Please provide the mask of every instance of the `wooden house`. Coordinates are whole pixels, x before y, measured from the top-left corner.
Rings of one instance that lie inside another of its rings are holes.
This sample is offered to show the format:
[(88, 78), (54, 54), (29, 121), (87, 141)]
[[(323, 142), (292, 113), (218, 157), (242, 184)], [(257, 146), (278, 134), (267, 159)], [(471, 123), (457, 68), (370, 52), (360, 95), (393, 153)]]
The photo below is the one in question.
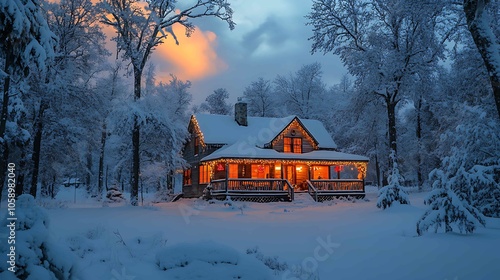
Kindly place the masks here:
[(341, 195), (350, 195), (363, 197), (365, 193), (364, 182), (368, 161), (368, 157), (338, 152), (335, 143), (321, 122), (317, 120), (303, 119), (293, 116), (281, 118), (257, 117), (247, 117), (247, 104), (239, 101), (235, 106), (235, 116), (203, 114), (192, 115), (188, 128), (191, 137), (183, 149), (183, 155), (190, 167), (184, 170), (183, 183), (183, 197), (199, 197), (203, 195), (210, 197), (222, 199), (229, 196), (233, 199), (252, 199), (260, 201), (283, 200), (293, 200), (294, 192), (307, 191), (317, 201)]

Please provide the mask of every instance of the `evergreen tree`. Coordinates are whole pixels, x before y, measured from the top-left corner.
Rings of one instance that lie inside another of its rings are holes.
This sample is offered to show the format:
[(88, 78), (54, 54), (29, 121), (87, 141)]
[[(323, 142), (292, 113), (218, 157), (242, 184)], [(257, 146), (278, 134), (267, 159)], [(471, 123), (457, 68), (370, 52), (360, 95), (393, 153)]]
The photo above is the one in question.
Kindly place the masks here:
[(403, 189), (401, 185), (402, 179), (399, 172), (398, 165), (396, 160), (394, 150), (390, 156), (392, 163), (392, 168), (391, 173), (388, 178), (388, 182), (389, 184), (380, 189), (377, 203), (377, 207), (380, 208), (385, 209), (397, 202), (401, 204), (410, 204), (409, 198), (407, 193)]

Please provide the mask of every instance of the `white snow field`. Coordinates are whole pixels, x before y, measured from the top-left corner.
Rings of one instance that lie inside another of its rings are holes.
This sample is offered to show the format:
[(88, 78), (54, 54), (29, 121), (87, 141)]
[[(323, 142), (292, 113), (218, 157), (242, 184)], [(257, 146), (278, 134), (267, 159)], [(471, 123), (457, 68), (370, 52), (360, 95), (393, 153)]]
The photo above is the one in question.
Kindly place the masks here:
[[(297, 194), (295, 202), (258, 203), (246, 202), (225, 203), (220, 201), (212, 203), (199, 199), (182, 199), (173, 203), (148, 204), (141, 207), (111, 204), (104, 206), (78, 196), (75, 205), (72, 189), (62, 189), (58, 196), (64, 206), (51, 207), (48, 202), (49, 230), (53, 241), (70, 249), (79, 262), (76, 271), (80, 279), (307, 279), (499, 279), (500, 275), (500, 219), (488, 218), (486, 227), (479, 227), (473, 235), (429, 232), (420, 237), (416, 237), (416, 223), (426, 208), (422, 201), (428, 193), (410, 193), (411, 205), (396, 205), (386, 210), (376, 208), (376, 189), (372, 188), (365, 200), (348, 201), (344, 200), (316, 203), (305, 193)], [(5, 206), (1, 214), (5, 218)]]

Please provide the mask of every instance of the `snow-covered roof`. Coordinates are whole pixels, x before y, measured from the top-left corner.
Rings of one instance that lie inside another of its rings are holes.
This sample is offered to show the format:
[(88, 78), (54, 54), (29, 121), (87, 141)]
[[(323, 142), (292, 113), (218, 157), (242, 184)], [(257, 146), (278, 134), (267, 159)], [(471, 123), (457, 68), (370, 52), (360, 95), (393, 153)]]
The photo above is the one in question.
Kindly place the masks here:
[[(270, 142), (294, 120), (297, 116), (290, 116), (282, 118), (258, 117), (247, 117), (248, 126), (241, 126), (234, 120), (234, 116), (224, 115), (202, 114), (195, 114), (195, 118), (203, 135), (203, 141), (207, 144), (223, 144), (232, 145), (239, 141), (244, 141), (254, 146), (263, 147)], [(296, 118), (303, 124), (305, 128), (318, 143), (318, 148), (330, 149), (334, 149), (338, 147), (321, 122), (317, 120)]]
[(248, 142), (242, 140), (230, 145), (226, 145), (207, 156), (201, 159), (201, 161), (207, 161), (225, 158), (245, 158), (268, 159), (300, 160), (337, 161), (368, 161), (369, 158), (362, 156), (334, 151), (328, 150), (316, 150), (306, 153), (281, 153), (273, 149), (260, 148)]

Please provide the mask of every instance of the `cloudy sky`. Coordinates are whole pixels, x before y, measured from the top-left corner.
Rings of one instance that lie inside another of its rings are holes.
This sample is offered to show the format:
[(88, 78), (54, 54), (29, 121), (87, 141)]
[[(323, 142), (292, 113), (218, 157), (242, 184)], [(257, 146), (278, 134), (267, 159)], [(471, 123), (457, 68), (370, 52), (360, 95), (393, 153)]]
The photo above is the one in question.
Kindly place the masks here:
[(310, 54), (311, 42), (307, 40), (312, 34), (312, 27), (305, 25), (306, 21), (304, 17), (311, 9), (311, 0), (230, 0), (234, 13), (234, 20), (237, 24), (235, 29), (231, 31), (226, 23), (214, 18), (201, 19), (192, 22), (198, 26), (196, 32), (189, 38), (184, 38), (178, 35), (184, 33), (181, 27), (174, 27), (174, 31), (179, 38), (180, 43), (178, 47), (171, 38), (156, 50), (151, 60), (157, 67), (157, 73), (161, 81), (168, 79), (170, 72), (185, 80), (190, 80), (193, 84), (191, 89), (195, 104), (202, 102), (213, 90), (223, 87), (229, 91), (231, 102), (236, 101), (237, 97), (242, 95), (244, 88), (259, 77), (273, 80), (277, 74), (286, 74), (297, 71), (302, 65), (320, 61), (323, 67), (324, 80), (329, 86), (338, 82), (340, 78), (346, 71), (337, 57), (332, 55)]

